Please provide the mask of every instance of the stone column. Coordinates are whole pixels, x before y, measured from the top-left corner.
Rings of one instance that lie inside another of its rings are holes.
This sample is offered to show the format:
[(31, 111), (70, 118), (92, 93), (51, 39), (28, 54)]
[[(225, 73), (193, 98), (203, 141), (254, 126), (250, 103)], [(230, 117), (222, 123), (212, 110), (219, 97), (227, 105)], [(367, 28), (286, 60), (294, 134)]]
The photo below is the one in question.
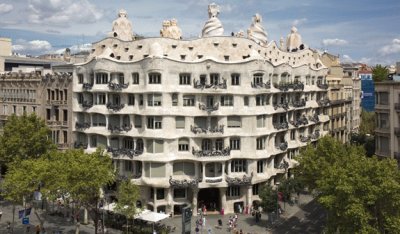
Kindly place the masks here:
[(88, 224), (88, 212), (86, 208), (84, 210), (83, 224)]
[(153, 192), (154, 190), (153, 197), (153, 211), (156, 212), (157, 212), (156, 206), (157, 196), (156, 198), (157, 194), (157, 188), (153, 187)]
[(225, 214), (228, 210), (226, 204), (226, 192), (227, 188), (223, 187), (224, 188), (220, 188), (221, 205), (220, 209), (222, 209), (223, 208), (225, 212)]
[(249, 206), (247, 207), (251, 207), (252, 203), (252, 185), (250, 185), (247, 187), (246, 200), (246, 204)]
[(231, 161), (228, 162), (227, 174), (230, 175), (231, 173)]
[(197, 211), (198, 207), (197, 209), (198, 197), (198, 193), (199, 189), (197, 188), (193, 188), (192, 191), (193, 196), (192, 201), (192, 205), (193, 211), (192, 209), (193, 216), (197, 216)]
[(173, 189), (171, 186), (169, 189), (168, 187), (167, 198), (167, 207), (169, 207), (169, 210), (166, 210), (166, 213), (170, 212), (171, 214), (173, 211)]
[(202, 181), (205, 182), (205, 162), (202, 162)]

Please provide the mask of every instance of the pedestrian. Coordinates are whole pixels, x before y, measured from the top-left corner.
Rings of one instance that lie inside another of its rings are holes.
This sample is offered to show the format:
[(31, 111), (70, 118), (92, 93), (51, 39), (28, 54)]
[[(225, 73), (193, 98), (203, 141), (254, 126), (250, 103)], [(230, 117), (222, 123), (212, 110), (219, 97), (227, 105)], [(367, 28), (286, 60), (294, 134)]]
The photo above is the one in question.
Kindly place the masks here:
[(30, 225), (28, 224), (26, 228), (26, 233), (30, 233)]
[(8, 220), (7, 225), (7, 233), (11, 233), (11, 224)]
[(239, 234), (244, 234), (242, 229), (241, 228)]
[(36, 225), (35, 230), (36, 234), (40, 234), (41, 229), (40, 226), (41, 225)]
[(1, 210), (0, 211), (0, 222), (1, 220), (2, 214), (3, 214)]

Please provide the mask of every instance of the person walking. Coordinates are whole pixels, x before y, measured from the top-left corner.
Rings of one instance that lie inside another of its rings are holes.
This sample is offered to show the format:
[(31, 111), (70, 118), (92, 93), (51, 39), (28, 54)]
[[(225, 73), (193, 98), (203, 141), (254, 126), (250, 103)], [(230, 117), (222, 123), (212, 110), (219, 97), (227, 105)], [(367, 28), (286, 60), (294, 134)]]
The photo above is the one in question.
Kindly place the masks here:
[(36, 225), (35, 230), (36, 234), (40, 234), (41, 229), (39, 225)]
[(1, 222), (1, 218), (3, 213), (0, 209), (0, 220)]

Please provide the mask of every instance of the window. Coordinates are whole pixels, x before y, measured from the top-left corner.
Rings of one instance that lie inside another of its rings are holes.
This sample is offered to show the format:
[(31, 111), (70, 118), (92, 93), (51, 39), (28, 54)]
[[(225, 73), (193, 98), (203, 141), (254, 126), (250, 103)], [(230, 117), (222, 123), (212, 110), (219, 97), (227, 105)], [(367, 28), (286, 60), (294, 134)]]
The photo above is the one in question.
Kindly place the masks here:
[(261, 160), (257, 161), (257, 173), (263, 173), (264, 169), (264, 162), (265, 164), (264, 160)]
[(256, 95), (256, 106), (263, 106), (267, 104), (267, 99), (266, 95)]
[(165, 198), (165, 189), (163, 188), (157, 188), (156, 198), (157, 200), (161, 200)]
[(135, 72), (136, 73), (132, 73), (132, 84), (137, 84), (138, 86), (139, 82), (139, 73)]
[(17, 108), (14, 104), (13, 107), (13, 114), (17, 114)]
[(228, 189), (226, 191), (226, 196), (229, 197), (239, 197), (240, 195), (240, 187), (238, 186), (231, 186), (233, 187), (228, 187)]
[(183, 73), (179, 75), (179, 84), (182, 85), (190, 85), (191, 83), (191, 74), (187, 73)]
[(194, 163), (190, 162), (174, 162), (173, 167), (173, 175), (181, 175), (194, 176), (195, 174), (195, 167)]
[(144, 101), (143, 102), (144, 97), (143, 99), (143, 94), (140, 94), (139, 97), (139, 105), (142, 106)]
[(224, 144), (222, 139), (216, 139), (215, 142), (215, 150), (223, 150)]
[(246, 160), (232, 160), (231, 163), (231, 172), (246, 172), (247, 170), (247, 164)]
[(244, 106), (249, 106), (249, 97), (248, 96), (244, 96), (243, 98)]
[(221, 106), (233, 106), (233, 96), (231, 95), (223, 95), (225, 96), (221, 96)]
[(185, 117), (181, 116), (177, 116), (176, 118), (175, 116), (176, 125), (176, 129), (184, 129), (185, 127)]
[(172, 106), (178, 106), (178, 94), (177, 93), (173, 93), (171, 99), (172, 97)]
[(240, 138), (232, 138), (234, 139), (230, 139), (230, 149), (233, 150), (240, 150)]
[(178, 150), (181, 151), (189, 151), (189, 139), (185, 138), (181, 138), (180, 140), (179, 138), (178, 146)]
[(82, 74), (78, 74), (78, 84), (83, 84), (84, 82), (84, 75)]
[(23, 106), (23, 113), (26, 113), (26, 106)]
[(106, 73), (96, 73), (96, 84), (107, 84), (108, 82), (108, 74)]
[(235, 74), (231, 74), (231, 85), (236, 86), (240, 85), (240, 74), (234, 73)]
[(98, 93), (97, 96), (97, 100), (96, 104), (98, 105), (102, 105), (106, 104), (106, 95), (103, 93)]
[(36, 109), (37, 107), (36, 106), (32, 106), (32, 112), (35, 113), (36, 113)]
[(202, 142), (202, 150), (211, 150), (211, 140), (209, 139), (203, 139)]
[(263, 74), (261, 73), (257, 73), (253, 75), (253, 83), (256, 84), (262, 84), (263, 82)]
[(47, 118), (45, 119), (50, 120), (51, 120), (51, 109), (46, 109), (46, 114)]
[(125, 160), (124, 163), (124, 167), (125, 171), (131, 172), (132, 170), (133, 172), (133, 163), (131, 161)]
[(174, 191), (174, 198), (178, 199), (181, 198), (186, 198), (186, 190), (185, 188), (181, 188), (179, 189), (175, 188)]
[(195, 96), (193, 95), (184, 95), (183, 98), (183, 106), (194, 106), (195, 104)]
[(256, 117), (257, 119), (257, 128), (261, 128), (265, 127), (266, 123), (266, 116), (264, 115), (260, 115)]
[(130, 106), (134, 106), (135, 102), (135, 98), (134, 94), (128, 94), (128, 105)]
[(201, 75), (200, 76), (200, 83), (201, 85), (205, 85), (207, 82), (207, 75), (203, 74)]
[(291, 130), (290, 133), (290, 140), (295, 140), (295, 130)]
[(142, 117), (139, 115), (135, 115), (134, 122), (135, 129), (136, 128), (142, 128)]
[(161, 84), (161, 74), (159, 73), (149, 73), (149, 84)]
[(221, 83), (219, 81), (219, 74), (217, 73), (211, 73), (210, 76), (210, 84), (217, 84)]
[(150, 129), (162, 129), (162, 117), (160, 116), (150, 116), (148, 117), (147, 118), (147, 128)]
[(261, 150), (265, 149), (265, 139), (264, 137), (260, 137), (256, 139), (256, 148), (257, 150)]
[(63, 110), (63, 121), (68, 121), (68, 110)]
[(155, 93), (153, 94), (149, 94), (147, 95), (148, 99), (148, 106), (161, 106), (162, 102), (161, 103), (162, 95), (163, 94), (159, 94)]
[(162, 153), (163, 151), (163, 140), (147, 140), (147, 152), (150, 153)]
[(227, 123), (228, 128), (241, 128), (241, 117), (239, 116), (228, 116), (227, 119), (228, 125)]
[(252, 191), (253, 195), (258, 195), (259, 193), (259, 184), (254, 184), (252, 187)]

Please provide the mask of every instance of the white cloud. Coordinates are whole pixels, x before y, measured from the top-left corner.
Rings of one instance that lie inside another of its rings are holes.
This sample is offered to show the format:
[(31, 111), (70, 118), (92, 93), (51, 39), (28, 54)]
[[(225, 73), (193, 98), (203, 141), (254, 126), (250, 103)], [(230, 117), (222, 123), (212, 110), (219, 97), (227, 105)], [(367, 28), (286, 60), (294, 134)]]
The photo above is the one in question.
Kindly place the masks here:
[(391, 43), (382, 47), (379, 51), (380, 55), (386, 56), (387, 55), (395, 54), (400, 53), (400, 39), (396, 38), (394, 39), (393, 39)]
[(343, 55), (341, 59), (340, 59), (342, 63), (350, 63), (355, 62), (350, 56), (345, 54), (346, 55)]
[(322, 45), (325, 46), (340, 46), (348, 44), (348, 41), (341, 39), (336, 38), (334, 39), (323, 39), (322, 41)]
[[(72, 54), (84, 51), (90, 51), (92, 47), (92, 44), (90, 43), (85, 43), (87, 44), (73, 45), (70, 47), (68, 48), (70, 49)], [(63, 49), (59, 49), (54, 52), (57, 54), (62, 54), (64, 53), (66, 48), (61, 48)]]
[(307, 18), (303, 18), (299, 19), (295, 19), (292, 23), (293, 26), (298, 26), (304, 24), (307, 20)]
[(87, 0), (29, 0), (29, 6), (30, 12), (28, 16), (29, 20), (34, 23), (39, 24), (43, 24), (63, 26), (64, 27), (72, 23), (93, 23), (99, 20), (103, 16), (103, 12), (94, 5)]
[(14, 9), (13, 5), (9, 4), (1, 3), (0, 6), (0, 14), (5, 14), (10, 12)]
[(39, 52), (41, 53), (45, 53), (51, 50), (52, 49), (52, 45), (47, 41), (43, 40), (35, 40), (29, 41), (21, 40), (17, 40), (15, 45), (12, 46), (13, 51), (20, 53), (27, 54), (35, 53)]

